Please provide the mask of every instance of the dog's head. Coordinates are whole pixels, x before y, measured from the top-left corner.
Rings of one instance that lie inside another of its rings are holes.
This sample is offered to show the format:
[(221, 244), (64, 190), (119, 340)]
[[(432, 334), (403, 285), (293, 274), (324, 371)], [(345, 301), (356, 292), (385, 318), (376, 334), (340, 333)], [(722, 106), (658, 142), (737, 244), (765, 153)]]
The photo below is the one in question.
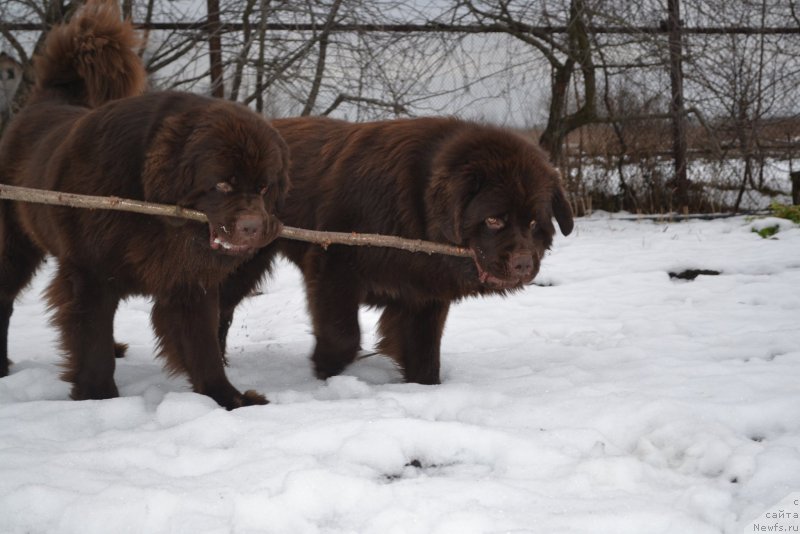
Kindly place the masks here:
[(511, 289), (531, 282), (538, 272), (542, 258), (551, 245), (555, 234), (554, 217), (563, 235), (568, 235), (573, 229), (573, 215), (560, 182), (559, 172), (550, 165), (544, 152), (527, 139), (505, 130), (476, 126), (442, 145), (433, 162), (433, 177), (426, 197), (430, 232), (433, 238), (469, 248), (473, 252), (475, 276), (482, 287), (495, 290)]
[[(204, 212), (208, 219), (208, 245), (214, 252), (236, 256), (249, 255), (278, 237), (282, 225), (274, 214), (284, 199), (288, 185), (288, 149), (280, 136), (266, 121), (240, 106), (225, 102), (213, 102), (196, 114), (184, 114), (169, 119), (172, 124), (165, 125), (150, 153), (145, 183), (145, 198)], [(154, 168), (163, 178), (153, 180)]]

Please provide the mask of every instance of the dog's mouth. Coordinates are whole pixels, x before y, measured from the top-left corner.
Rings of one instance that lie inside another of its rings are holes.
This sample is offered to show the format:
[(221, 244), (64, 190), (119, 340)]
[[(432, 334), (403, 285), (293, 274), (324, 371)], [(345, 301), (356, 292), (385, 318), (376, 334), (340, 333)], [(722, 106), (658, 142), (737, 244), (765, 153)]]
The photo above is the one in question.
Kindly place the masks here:
[(219, 252), (225, 254), (237, 256), (245, 255), (254, 252), (255, 248), (248, 244), (238, 244), (231, 241), (228, 230), (225, 225), (216, 225), (209, 223), (209, 245), (211, 249)]
[(478, 278), (480, 283), (493, 289), (508, 289), (522, 285), (523, 281), (519, 278), (507, 279), (499, 278), (484, 270), (476, 260), (475, 264), (478, 271)]
[(479, 283), (492, 289), (501, 290), (516, 288), (531, 282), (535, 276), (535, 272), (532, 276), (518, 277), (500, 277), (491, 273), (480, 264), (479, 257), (480, 252), (473, 248), (473, 256), (474, 264), (477, 270)]

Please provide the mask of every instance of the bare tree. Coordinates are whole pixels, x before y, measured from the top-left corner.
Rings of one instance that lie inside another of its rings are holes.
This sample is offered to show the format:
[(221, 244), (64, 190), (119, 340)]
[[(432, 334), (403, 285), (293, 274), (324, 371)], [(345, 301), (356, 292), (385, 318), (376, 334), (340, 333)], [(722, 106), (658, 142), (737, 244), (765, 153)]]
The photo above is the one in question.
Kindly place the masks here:
[[(728, 155), (741, 163), (741, 172), (732, 206), (735, 211), (741, 208), (747, 191), (751, 191), (771, 195), (776, 193), (764, 180), (766, 157), (774, 143), (774, 132), (770, 131), (770, 120), (793, 115), (797, 117), (797, 89), (800, 82), (800, 65), (794, 53), (783, 48), (781, 39), (762, 34), (746, 36), (722, 36), (697, 39), (696, 47), (702, 47), (702, 53), (693, 53), (692, 67), (688, 76), (697, 105), (707, 109), (709, 115), (716, 117), (717, 128), (725, 140), (724, 145)], [(764, 28), (772, 19), (790, 15), (785, 6), (781, 7), (763, 0), (748, 1), (734, 4), (721, 2), (714, 5), (707, 1), (702, 4), (703, 10), (713, 10), (717, 17), (722, 16), (739, 23)]]
[[(499, 28), (515, 38), (529, 45), (546, 59), (551, 68), (550, 101), (546, 127), (539, 141), (555, 160), (559, 160), (564, 140), (568, 133), (596, 120), (596, 77), (591, 42), (587, 28), (592, 13), (585, 0), (570, 0), (568, 5), (555, 3), (557, 11), (553, 13), (545, 10), (534, 12), (535, 5), (530, 3), (515, 4), (509, 1), (481, 1), (465, 0), (462, 5), (480, 24)], [(572, 112), (568, 111), (568, 99), (571, 82), (578, 74), (582, 83), (582, 101)], [(526, 21), (534, 19), (546, 25), (566, 25), (566, 34), (549, 33), (538, 29)]]

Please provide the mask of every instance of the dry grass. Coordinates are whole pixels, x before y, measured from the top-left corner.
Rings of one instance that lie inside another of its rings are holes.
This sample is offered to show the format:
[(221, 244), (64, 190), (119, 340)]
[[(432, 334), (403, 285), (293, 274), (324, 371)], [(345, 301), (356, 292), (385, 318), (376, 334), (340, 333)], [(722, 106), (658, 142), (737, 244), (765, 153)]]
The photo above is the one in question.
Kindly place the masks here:
[[(618, 124), (594, 124), (572, 132), (566, 139), (562, 172), (576, 212), (582, 214), (598, 209), (613, 211), (624, 210), (641, 213), (667, 213), (675, 211), (674, 200), (671, 123), (667, 120), (651, 119)], [(690, 190), (691, 210), (697, 212), (732, 211), (740, 187), (768, 196), (788, 193), (774, 187), (763, 179), (765, 162), (770, 158), (785, 161), (800, 158), (800, 117), (763, 121), (747, 129), (720, 120), (705, 127), (697, 121), (691, 121), (687, 128), (688, 154), (690, 169), (699, 162), (710, 175), (703, 176), (703, 182), (693, 181)], [(746, 181), (741, 168), (744, 158), (750, 158), (752, 170)], [(538, 139), (540, 131), (531, 128), (526, 134)]]

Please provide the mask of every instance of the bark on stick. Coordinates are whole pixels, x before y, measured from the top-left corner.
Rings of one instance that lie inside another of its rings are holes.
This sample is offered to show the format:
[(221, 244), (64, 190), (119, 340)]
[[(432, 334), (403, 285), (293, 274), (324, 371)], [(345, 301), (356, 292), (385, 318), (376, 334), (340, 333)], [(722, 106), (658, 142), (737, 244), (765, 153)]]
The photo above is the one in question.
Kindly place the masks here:
[[(90, 209), (100, 209), (133, 212), (143, 214), (165, 216), (187, 219), (202, 222), (208, 222), (207, 217), (202, 212), (171, 205), (158, 204), (125, 198), (95, 196), (35, 189), (8, 185), (0, 185), (0, 199), (4, 199)], [(472, 252), (464, 248), (439, 243), (375, 234), (317, 231), (284, 226), (279, 236), (283, 238), (319, 244), (325, 248), (334, 244), (352, 246), (374, 246), (395, 248), (412, 252), (468, 257), (472, 257)]]

